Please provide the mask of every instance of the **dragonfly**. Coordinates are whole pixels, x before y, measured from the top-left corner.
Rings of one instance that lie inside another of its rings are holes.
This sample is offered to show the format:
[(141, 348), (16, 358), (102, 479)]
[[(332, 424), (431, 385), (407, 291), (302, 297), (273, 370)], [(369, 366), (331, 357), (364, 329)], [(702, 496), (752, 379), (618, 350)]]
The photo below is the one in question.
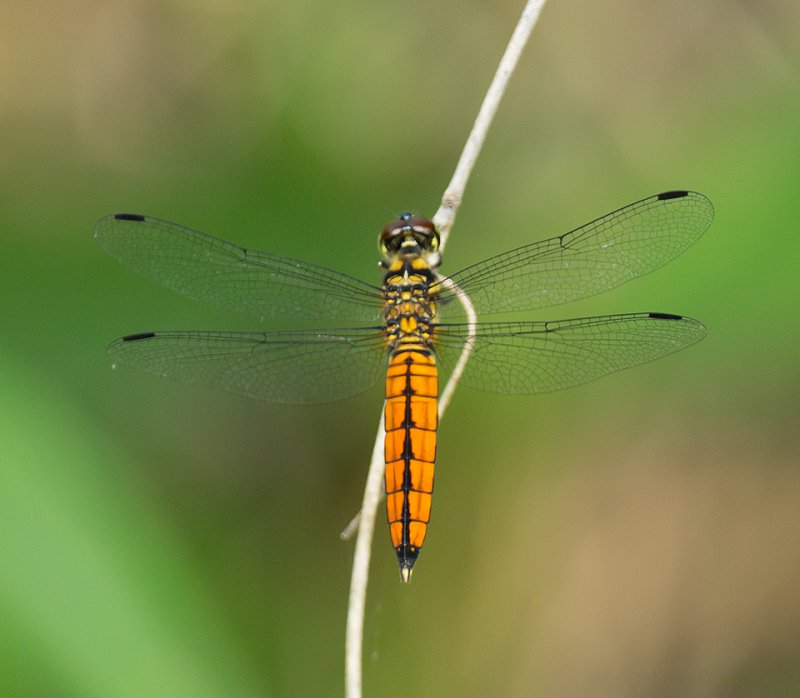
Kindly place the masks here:
[(662, 192), (618, 209), (566, 233), (493, 256), (447, 276), (441, 274), (440, 236), (432, 220), (406, 212), (384, 226), (379, 237), (383, 283), (375, 285), (318, 265), (237, 245), (174, 223), (139, 214), (121, 213), (103, 217), (96, 225), (93, 236), (105, 252), (149, 280), (190, 297), (265, 319), (299, 318), (342, 323), (341, 327), (268, 331), (160, 331), (129, 334), (109, 344), (111, 361), (164, 376), (213, 386), (250, 397), (285, 404), (321, 403), (351, 397), (385, 378), (384, 437), (386, 507), (390, 536), (404, 582), (408, 582), (424, 542), (430, 520), (437, 445), (439, 379), (451, 374), (466, 346), (470, 356), (459, 382), (484, 391), (505, 394), (545, 393), (585, 383), (616, 371), (654, 360), (696, 343), (707, 333), (701, 321), (665, 312), (641, 312), (545, 321), (472, 322), (465, 316), (462, 301), (468, 298), (478, 315), (534, 310), (578, 300), (613, 288), (660, 267), (687, 249), (708, 229), (714, 215), (710, 199), (697, 192), (682, 190)]

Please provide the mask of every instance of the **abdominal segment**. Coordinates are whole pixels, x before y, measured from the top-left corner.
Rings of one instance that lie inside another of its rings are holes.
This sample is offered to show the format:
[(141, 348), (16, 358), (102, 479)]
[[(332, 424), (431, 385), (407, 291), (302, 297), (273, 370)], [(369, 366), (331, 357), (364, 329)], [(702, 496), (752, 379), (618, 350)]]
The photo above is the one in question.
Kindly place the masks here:
[(387, 514), (392, 542), (399, 561), (403, 581), (407, 581), (424, 541), (430, 517), (436, 447), (438, 381), (436, 364), (430, 350), (423, 345), (403, 346), (392, 354), (387, 370), (385, 420), (385, 487), (387, 495)]

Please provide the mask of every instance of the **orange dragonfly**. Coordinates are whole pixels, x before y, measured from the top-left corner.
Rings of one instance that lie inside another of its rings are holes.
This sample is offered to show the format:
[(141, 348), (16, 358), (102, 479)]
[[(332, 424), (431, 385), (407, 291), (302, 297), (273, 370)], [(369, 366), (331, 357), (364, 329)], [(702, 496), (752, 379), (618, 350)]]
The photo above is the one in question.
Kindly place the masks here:
[(135, 214), (113, 214), (98, 221), (94, 235), (101, 247), (124, 265), (160, 285), (219, 306), (249, 313), (259, 318), (306, 318), (363, 323), (355, 327), (254, 332), (192, 331), (145, 332), (121, 337), (108, 347), (114, 363), (216, 387), (255, 398), (286, 404), (329, 402), (361, 393), (385, 375), (385, 480), (388, 526), (404, 583), (408, 581), (425, 539), (431, 510), (437, 435), (439, 375), (451, 372), (469, 338), (471, 356), (462, 379), (463, 384), (494, 393), (542, 393), (581, 384), (613, 372), (662, 357), (699, 341), (706, 334), (703, 324), (690, 318), (662, 312), (642, 312), (551, 321), (479, 322), (471, 334), (458, 298), (466, 293), (479, 315), (536, 309), (572, 301), (608, 290), (662, 266), (695, 242), (711, 224), (714, 207), (704, 195), (689, 191), (669, 191), (635, 202), (562, 235), (530, 244), (481, 261), (446, 277), (439, 275), (439, 234), (429, 219), (406, 213), (386, 225), (378, 238), (385, 278), (379, 287), (321, 266), (247, 248), (156, 218)]

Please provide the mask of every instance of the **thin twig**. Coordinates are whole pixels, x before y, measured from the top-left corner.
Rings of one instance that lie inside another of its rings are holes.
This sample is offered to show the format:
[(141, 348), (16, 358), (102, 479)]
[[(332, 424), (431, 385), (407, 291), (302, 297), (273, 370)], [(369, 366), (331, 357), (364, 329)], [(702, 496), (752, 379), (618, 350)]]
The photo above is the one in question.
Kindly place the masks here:
[[(381, 484), (384, 468), (384, 414), (382, 409), (365, 488), (361, 510), (341, 535), (349, 538), (354, 528), (358, 528), (355, 548), (347, 617), (345, 671), (345, 688), (347, 698), (362, 698), (362, 684), (363, 629), (370, 554), (377, 510), (382, 494)], [(432, 219), (441, 237), (440, 249), (443, 249), (461, 203), (466, 185), (499, 104), (529, 36), (537, 21), (545, 0), (528, 0), (494, 76), (452, 178), (443, 196), (441, 206)], [(468, 337), (461, 355), (439, 400), (439, 420), (443, 416), (469, 357), (474, 340), (476, 325), (476, 315), (471, 302), (465, 294), (458, 294), (468, 318)], [(458, 290), (453, 282), (443, 279), (443, 284), (454, 290)]]
[(358, 534), (356, 540), (348, 605), (346, 628), (346, 658), (345, 675), (346, 697), (351, 698), (360, 698), (362, 679), (362, 655), (364, 615), (371, 548), (377, 510), (383, 492), (382, 483), (384, 467), (384, 408), (382, 407), (376, 440), (374, 445), (358, 522)]
[(450, 279), (442, 278), (442, 285), (447, 287), (456, 292), (467, 317), (467, 336), (462, 351), (445, 387), (439, 396), (438, 407), (439, 420), (441, 420), (464, 371), (473, 349), (475, 340), (477, 325), (477, 316), (473, 305), (468, 295), (460, 292), (459, 287)]
[(360, 511), (355, 514), (351, 520), (347, 525), (340, 533), (340, 539), (344, 541), (348, 541), (357, 533), (361, 515)]
[(441, 204), (432, 219), (441, 237), (440, 250), (443, 250), (459, 207), (462, 201), (465, 188), (505, 90), (518, 62), (519, 58), (538, 19), (545, 0), (528, 0), (512, 35), (489, 88), (484, 99), (453, 176), (444, 193)]

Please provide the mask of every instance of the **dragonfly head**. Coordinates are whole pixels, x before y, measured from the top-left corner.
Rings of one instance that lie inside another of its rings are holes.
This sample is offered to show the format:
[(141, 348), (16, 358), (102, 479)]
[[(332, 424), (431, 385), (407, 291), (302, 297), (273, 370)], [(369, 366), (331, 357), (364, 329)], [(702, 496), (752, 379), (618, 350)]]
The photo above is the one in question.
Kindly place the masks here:
[(426, 218), (410, 213), (403, 213), (395, 219), (386, 224), (380, 234), (378, 242), (379, 249), (384, 258), (382, 265), (389, 266), (396, 257), (425, 257), (432, 267), (438, 266), (441, 260), (438, 251), (440, 238), (432, 221)]

